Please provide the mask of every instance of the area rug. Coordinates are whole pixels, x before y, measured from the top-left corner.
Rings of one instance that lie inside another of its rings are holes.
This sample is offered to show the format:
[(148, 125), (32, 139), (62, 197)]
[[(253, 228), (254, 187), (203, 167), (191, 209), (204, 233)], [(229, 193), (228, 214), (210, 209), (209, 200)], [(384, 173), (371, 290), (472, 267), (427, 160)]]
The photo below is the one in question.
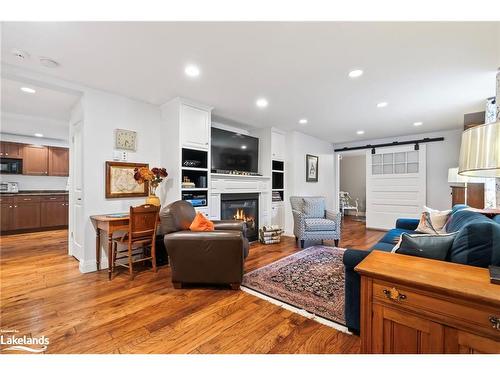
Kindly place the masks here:
[(345, 326), (344, 313), (344, 268), (342, 260), (344, 249), (322, 246), (313, 246), (244, 275), (242, 286), (312, 314)]

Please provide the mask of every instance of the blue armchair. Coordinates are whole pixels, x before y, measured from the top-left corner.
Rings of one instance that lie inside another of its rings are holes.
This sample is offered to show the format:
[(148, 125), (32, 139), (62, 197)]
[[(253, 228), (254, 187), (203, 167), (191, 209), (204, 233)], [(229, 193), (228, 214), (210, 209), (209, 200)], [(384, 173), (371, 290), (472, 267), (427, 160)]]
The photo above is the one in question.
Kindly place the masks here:
[(325, 197), (310, 197), (292, 196), (290, 199), (294, 221), (294, 233), (296, 240), (300, 241), (302, 249), (306, 240), (334, 240), (337, 247), (341, 234), (341, 213), (326, 209), (326, 201)]

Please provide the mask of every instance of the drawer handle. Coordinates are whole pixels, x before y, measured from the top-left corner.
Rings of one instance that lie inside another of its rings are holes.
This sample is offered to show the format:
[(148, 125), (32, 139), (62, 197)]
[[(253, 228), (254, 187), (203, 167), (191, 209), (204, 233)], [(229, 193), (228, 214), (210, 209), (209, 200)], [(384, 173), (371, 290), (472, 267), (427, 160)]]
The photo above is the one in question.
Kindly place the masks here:
[(393, 301), (400, 302), (407, 299), (405, 298), (407, 298), (405, 294), (402, 294), (394, 287), (389, 290), (388, 289), (384, 289), (383, 292), (387, 298)]
[(492, 328), (493, 328), (500, 331), (500, 319), (499, 317), (491, 316), (490, 315), (489, 320), (492, 324)]

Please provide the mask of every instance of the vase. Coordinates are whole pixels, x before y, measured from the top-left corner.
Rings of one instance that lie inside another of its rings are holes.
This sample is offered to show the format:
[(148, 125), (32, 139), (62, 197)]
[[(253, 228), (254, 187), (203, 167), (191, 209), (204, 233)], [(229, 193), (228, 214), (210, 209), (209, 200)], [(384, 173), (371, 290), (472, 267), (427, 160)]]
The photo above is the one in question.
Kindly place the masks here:
[(156, 191), (156, 186), (150, 186), (149, 190), (149, 194), (147, 198), (146, 199), (146, 204), (154, 205), (157, 206), (161, 206), (161, 203), (159, 197), (157, 197), (155, 193)]

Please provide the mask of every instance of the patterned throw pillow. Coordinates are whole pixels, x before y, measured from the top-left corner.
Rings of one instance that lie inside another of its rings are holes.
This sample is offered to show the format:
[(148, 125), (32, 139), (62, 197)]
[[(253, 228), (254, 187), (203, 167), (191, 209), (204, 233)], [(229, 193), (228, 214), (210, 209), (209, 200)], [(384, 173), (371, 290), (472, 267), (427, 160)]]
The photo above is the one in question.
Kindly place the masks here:
[(323, 218), (325, 215), (325, 202), (324, 198), (303, 198), (304, 200), (304, 213), (305, 217), (310, 217)]
[(450, 215), (451, 210), (441, 211), (435, 210), (424, 206), (424, 211), (421, 215), (420, 221), (416, 230), (417, 232), (430, 234), (434, 234), (445, 233), (444, 228)]

